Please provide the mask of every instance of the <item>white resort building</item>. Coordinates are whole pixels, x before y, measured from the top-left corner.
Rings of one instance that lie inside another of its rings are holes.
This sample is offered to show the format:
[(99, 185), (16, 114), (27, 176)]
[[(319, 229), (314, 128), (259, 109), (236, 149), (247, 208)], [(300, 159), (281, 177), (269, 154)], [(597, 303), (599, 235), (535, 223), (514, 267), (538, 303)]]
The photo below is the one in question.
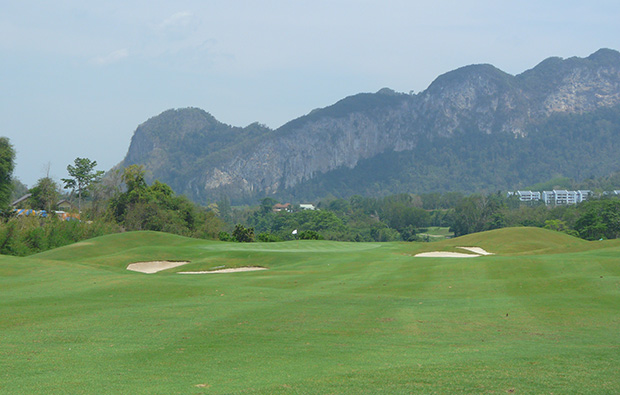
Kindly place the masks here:
[(580, 203), (586, 200), (590, 197), (592, 192), (588, 190), (579, 190), (575, 191), (561, 190), (553, 190), (551, 191), (543, 191), (542, 193), (537, 191), (524, 191), (508, 192), (508, 196), (518, 196), (521, 202), (534, 202), (542, 200), (546, 205), (567, 205)]
[(537, 191), (518, 191), (515, 193), (509, 193), (509, 197), (510, 195), (514, 195), (516, 194), (519, 198), (520, 201), (525, 202), (537, 201), (541, 199), (541, 193)]

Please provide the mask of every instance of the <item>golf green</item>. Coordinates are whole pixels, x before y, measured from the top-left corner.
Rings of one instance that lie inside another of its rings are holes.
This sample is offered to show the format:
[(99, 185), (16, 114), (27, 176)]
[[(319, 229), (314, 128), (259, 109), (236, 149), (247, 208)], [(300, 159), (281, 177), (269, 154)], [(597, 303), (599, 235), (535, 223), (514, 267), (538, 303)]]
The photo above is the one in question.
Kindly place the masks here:
[[(292, 394), (523, 393), (552, 394), (615, 393), (620, 387), (620, 240), (588, 242), (555, 232), (534, 228), (513, 228), (481, 233), (433, 243), (346, 243), (319, 241), (238, 244), (190, 239), (154, 232), (136, 232), (105, 236), (25, 258), (0, 256), (0, 394), (99, 394), (104, 393), (151, 394)], [(483, 248), (494, 255), (466, 259), (413, 257), (421, 251), (458, 251), (461, 246)], [(126, 270), (130, 263), (167, 260), (191, 263), (150, 275)], [(175, 272), (261, 265), (269, 270), (226, 274), (180, 275)]]

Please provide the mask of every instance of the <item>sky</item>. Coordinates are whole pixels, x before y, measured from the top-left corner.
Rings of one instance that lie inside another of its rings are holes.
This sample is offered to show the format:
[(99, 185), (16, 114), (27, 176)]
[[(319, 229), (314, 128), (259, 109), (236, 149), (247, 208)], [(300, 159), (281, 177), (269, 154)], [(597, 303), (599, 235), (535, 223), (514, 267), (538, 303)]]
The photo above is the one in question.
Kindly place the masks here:
[(159, 0), (57, 1), (0, 0), (0, 136), (8, 136), (17, 154), (14, 176), (31, 188), (40, 177), (67, 178), (66, 167), (79, 156), (97, 161), (99, 170), (108, 170), (123, 160), (137, 126), (169, 108), (198, 107), (214, 115), (220, 122), (242, 127), (257, 121), (272, 128), (359, 92), (375, 92), (385, 87), (401, 92), (423, 92), (437, 76), (468, 64), (489, 63), (515, 76), (549, 57), (585, 57), (601, 48), (620, 49), (620, 3), (616, 0), (535, 0), (508, 1), (486, 0), (261, 0)]

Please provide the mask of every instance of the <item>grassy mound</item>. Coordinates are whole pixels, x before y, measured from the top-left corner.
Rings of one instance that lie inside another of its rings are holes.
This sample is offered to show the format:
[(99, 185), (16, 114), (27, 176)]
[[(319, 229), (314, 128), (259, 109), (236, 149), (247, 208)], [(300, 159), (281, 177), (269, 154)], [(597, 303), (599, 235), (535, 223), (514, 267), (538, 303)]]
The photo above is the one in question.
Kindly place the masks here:
[(177, 248), (177, 247), (204, 243), (204, 241), (166, 233), (147, 231), (142, 231), (138, 232), (130, 232), (113, 234), (102, 236), (34, 255), (30, 257), (40, 259), (70, 261), (78, 261), (90, 258), (109, 255), (126, 252), (140, 247), (151, 248), (156, 247)]
[(423, 246), (420, 251), (464, 251), (455, 247), (480, 247), (494, 254), (508, 254), (512, 255), (527, 254), (547, 254), (573, 252), (595, 249), (601, 246), (563, 233), (534, 227), (518, 227), (516, 228), (504, 228), (490, 231), (471, 234), (452, 239), (445, 240)]
[(293, 260), (299, 255), (314, 256), (318, 259), (324, 259), (326, 255), (360, 252), (381, 247), (380, 243), (348, 243), (325, 241), (302, 241), (271, 243), (237, 243), (200, 240), (158, 232), (130, 232), (126, 233), (107, 235), (31, 256), (31, 258), (76, 263), (86, 265), (103, 266), (124, 269), (131, 263), (149, 261), (191, 261), (190, 265), (168, 270), (166, 272), (207, 270), (224, 267), (255, 266), (266, 266), (275, 265), (284, 260)]
[(130, 232), (103, 236), (31, 256), (31, 258), (38, 259), (77, 263), (82, 265), (101, 266), (124, 269), (131, 263), (145, 261), (167, 260), (178, 261), (184, 260), (195, 261), (204, 260), (205, 256), (197, 247), (213, 242), (189, 238), (160, 232), (144, 231), (140, 232)]
[[(335, 393), (614, 393), (620, 386), (620, 334), (617, 329), (620, 312), (620, 244), (616, 242), (583, 242), (563, 235), (525, 228), (490, 232), (432, 244), (433, 247), (479, 246), (499, 255), (467, 260), (411, 258), (411, 253), (429, 244), (393, 243), (340, 243), (317, 241), (253, 244), (209, 242), (150, 232), (110, 235), (28, 258), (0, 257), (0, 393), (248, 393), (252, 394)], [(183, 270), (207, 269), (214, 265), (267, 266), (272, 270), (230, 274), (186, 276), (173, 274), (149, 275), (125, 271), (126, 262), (156, 259), (192, 260)]]

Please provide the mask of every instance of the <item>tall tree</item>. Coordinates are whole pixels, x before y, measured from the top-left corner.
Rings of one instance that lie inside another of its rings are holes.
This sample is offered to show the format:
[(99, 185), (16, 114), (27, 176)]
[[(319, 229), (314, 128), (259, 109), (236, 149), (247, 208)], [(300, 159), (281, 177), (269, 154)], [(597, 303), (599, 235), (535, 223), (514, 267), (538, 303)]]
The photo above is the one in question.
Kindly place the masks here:
[(6, 208), (10, 205), (11, 193), (13, 188), (12, 179), (12, 175), (14, 167), (15, 152), (7, 137), (0, 137), (0, 209)]
[(71, 165), (67, 165), (67, 171), (72, 178), (62, 179), (65, 189), (72, 189), (73, 191), (77, 190), (78, 196), (78, 211), (81, 211), (81, 201), (83, 196), (86, 196), (88, 188), (91, 184), (100, 180), (104, 173), (103, 171), (95, 171), (94, 169), (97, 165), (97, 161), (92, 161), (87, 158), (81, 158), (77, 157), (74, 162), (75, 166)]
[(31, 197), (29, 198), (32, 208), (50, 211), (54, 208), (58, 201), (60, 195), (58, 190), (58, 186), (54, 180), (49, 177), (45, 177), (38, 180), (37, 184), (31, 189), (30, 188)]
[(265, 198), (261, 200), (260, 207), (261, 212), (264, 213), (268, 213), (272, 212), (273, 206), (278, 203), (280, 203), (278, 201), (270, 197), (265, 197)]
[(145, 180), (145, 171), (142, 165), (131, 165), (124, 169), (120, 179), (126, 186), (126, 191), (121, 193), (117, 193), (110, 199), (109, 208), (114, 216), (119, 223), (123, 223), (131, 206), (140, 203), (146, 203), (148, 200), (148, 186)]

